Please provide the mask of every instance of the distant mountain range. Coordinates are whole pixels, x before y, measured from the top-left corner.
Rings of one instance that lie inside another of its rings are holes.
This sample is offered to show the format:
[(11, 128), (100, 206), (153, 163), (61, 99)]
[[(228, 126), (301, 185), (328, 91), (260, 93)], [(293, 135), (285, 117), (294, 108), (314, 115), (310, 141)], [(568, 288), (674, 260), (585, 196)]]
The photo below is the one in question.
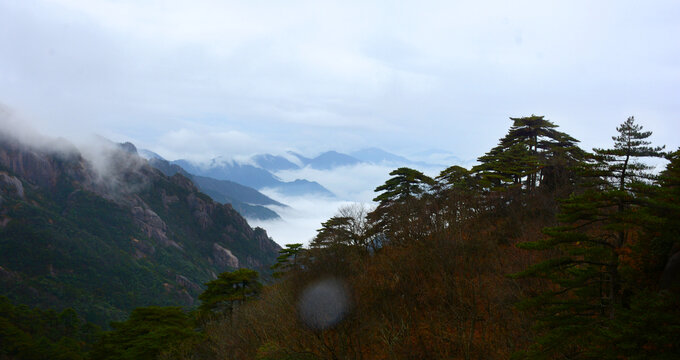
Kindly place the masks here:
[(170, 163), (178, 165), (191, 174), (207, 177), (219, 180), (226, 180), (231, 181), (260, 190), (261, 189), (269, 188), (280, 192), (285, 195), (292, 196), (313, 195), (331, 197), (335, 195), (317, 182), (300, 179), (290, 182), (283, 181), (268, 170), (251, 164), (223, 160), (223, 159), (212, 159), (208, 165), (202, 166), (183, 159), (173, 161)]
[[(190, 179), (202, 192), (208, 195), (214, 200), (223, 204), (229, 204), (244, 217), (252, 219), (268, 220), (281, 218), (278, 214), (262, 205), (274, 205), (285, 207), (285, 205), (272, 199), (252, 188), (227, 180), (220, 180), (204, 176), (194, 175), (188, 172), (179, 165), (170, 163), (158, 155), (148, 158), (149, 164), (162, 172), (167, 176), (172, 176), (179, 173)], [(150, 151), (145, 151), (143, 155), (148, 156)]]
[[(198, 163), (183, 159), (168, 161), (152, 151), (140, 149), (140, 154), (148, 159), (151, 164), (169, 175), (182, 171), (184, 175), (191, 178), (201, 190), (218, 202), (229, 203), (246, 217), (260, 219), (269, 219), (279, 217), (273, 210), (263, 207), (269, 205), (283, 205), (261, 194), (256, 190), (272, 189), (286, 196), (319, 196), (334, 197), (332, 193), (321, 184), (303, 179), (297, 179), (293, 181), (284, 181), (275, 174), (284, 171), (293, 171), (308, 168), (323, 171), (366, 164), (400, 167), (405, 166), (420, 168), (424, 167), (443, 166), (420, 161), (413, 161), (403, 156), (397, 155), (378, 148), (372, 147), (346, 154), (335, 151), (327, 151), (315, 157), (309, 157), (295, 152), (289, 151), (282, 155), (264, 154), (257, 154), (244, 161), (238, 161), (222, 157), (215, 158), (206, 163)], [(438, 159), (452, 154), (440, 150), (431, 150), (427, 154), (436, 154)]]
[[(70, 144), (43, 146), (24, 144), (8, 135), (0, 134), (0, 295), (9, 297), (14, 302), (58, 310), (71, 307), (88, 320), (106, 326), (110, 320), (123, 320), (132, 308), (154, 305), (180, 305), (189, 307), (195, 304), (204, 284), (224, 271), (247, 267), (266, 273), (276, 259), (280, 248), (263, 229), (250, 227), (246, 221), (232, 206), (219, 204), (203, 193), (179, 170), (172, 176), (166, 175), (138, 156), (134, 146), (130, 143), (118, 145), (102, 144), (102, 152), (96, 161), (84, 156)], [(271, 201), (245, 190), (240, 200), (251, 199), (261, 202)]]
[(389, 164), (408, 164), (413, 162), (405, 157), (390, 153), (381, 149), (373, 147), (374, 148), (368, 148), (357, 151), (351, 153), (352, 156), (362, 161), (371, 163), (380, 164), (386, 163)]
[(327, 151), (314, 158), (308, 158), (294, 152), (288, 152), (288, 154), (294, 156), (302, 163), (302, 167), (307, 166), (319, 170), (329, 170), (337, 167), (357, 165), (362, 162), (362, 161), (352, 156), (334, 151)]
[(359, 165), (360, 164), (375, 164), (401, 166), (408, 165), (430, 165), (420, 162), (414, 162), (402, 156), (390, 153), (378, 148), (368, 148), (347, 154), (334, 151), (327, 151), (313, 158), (307, 157), (296, 152), (288, 151), (285, 156), (268, 154), (262, 154), (251, 157), (251, 162), (260, 168), (273, 172), (284, 170), (295, 170), (307, 167), (318, 170), (331, 170), (338, 167)]

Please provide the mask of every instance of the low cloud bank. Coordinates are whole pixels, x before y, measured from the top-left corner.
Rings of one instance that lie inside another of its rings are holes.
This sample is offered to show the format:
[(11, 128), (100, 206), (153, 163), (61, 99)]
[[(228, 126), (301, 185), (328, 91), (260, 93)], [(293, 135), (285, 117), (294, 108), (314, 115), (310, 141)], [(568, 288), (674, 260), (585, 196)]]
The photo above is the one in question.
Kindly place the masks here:
[[(281, 171), (275, 174), (286, 181), (292, 181), (296, 179), (305, 179), (318, 182), (336, 195), (339, 199), (354, 202), (371, 202), (376, 195), (375, 188), (385, 183), (390, 177), (389, 173), (399, 167), (399, 165), (391, 165), (362, 163), (356, 165), (339, 167), (329, 170), (320, 170), (307, 167), (302, 169)], [(445, 167), (433, 166), (425, 168), (414, 167), (429, 176), (434, 177)]]
[[(390, 178), (389, 173), (398, 166), (393, 166), (366, 164), (360, 164), (354, 166), (340, 167), (330, 170), (318, 170), (307, 167), (299, 170), (279, 172), (275, 174), (286, 181), (290, 181), (301, 178), (318, 182), (335, 194), (337, 198), (329, 198), (321, 196), (311, 196), (295, 197), (285, 196), (271, 189), (263, 189), (263, 193), (272, 198), (290, 206), (286, 208), (271, 206), (270, 208), (275, 211), (281, 216), (281, 220), (249, 220), (250, 225), (264, 228), (273, 239), (281, 245), (296, 243), (308, 244), (316, 234), (322, 223), (337, 214), (339, 208), (356, 203), (363, 203), (372, 206), (376, 205), (372, 200), (377, 195), (373, 190)], [(428, 169), (417, 169), (430, 176), (436, 176), (442, 168), (430, 168)]]
[(251, 226), (258, 226), (266, 229), (269, 236), (273, 238), (275, 242), (282, 246), (286, 244), (301, 243), (308, 245), (316, 234), (316, 230), (320, 228), (322, 223), (334, 216), (340, 207), (351, 204), (353, 202), (323, 197), (315, 197), (311, 196), (303, 197), (287, 197), (270, 190), (266, 190), (262, 192), (276, 200), (287, 204), (290, 207), (267, 206), (271, 209), (277, 212), (281, 217), (281, 219), (273, 220), (260, 220), (248, 219)]

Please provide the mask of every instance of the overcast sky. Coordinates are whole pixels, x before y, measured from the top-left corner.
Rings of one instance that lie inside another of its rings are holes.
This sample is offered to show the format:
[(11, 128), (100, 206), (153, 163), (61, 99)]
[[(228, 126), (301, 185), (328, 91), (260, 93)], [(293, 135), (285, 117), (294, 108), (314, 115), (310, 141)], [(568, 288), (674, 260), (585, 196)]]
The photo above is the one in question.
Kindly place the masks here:
[(401, 1), (206, 1), (0, 0), (0, 102), (17, 112), (46, 134), (76, 137), (95, 132), (118, 141), (129, 140), (172, 159), (238, 155), (294, 149), (310, 154), (331, 149), (347, 151), (375, 145), (400, 154), (438, 148), (453, 152), (462, 159), (474, 159), (492, 147), (507, 130), (510, 116), (545, 115), (589, 148), (609, 145), (616, 126), (632, 115), (655, 134), (653, 141), (675, 150), (680, 144), (680, 1)]

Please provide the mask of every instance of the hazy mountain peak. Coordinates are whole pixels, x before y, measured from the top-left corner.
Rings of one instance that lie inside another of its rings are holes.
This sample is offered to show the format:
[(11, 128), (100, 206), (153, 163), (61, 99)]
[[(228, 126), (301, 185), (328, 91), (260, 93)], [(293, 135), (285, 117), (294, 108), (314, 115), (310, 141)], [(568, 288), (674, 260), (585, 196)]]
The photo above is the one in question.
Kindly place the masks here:
[(138, 155), (147, 160), (154, 159), (165, 160), (162, 156), (154, 152), (147, 149), (138, 149)]
[(304, 156), (296, 152), (292, 151), (287, 151), (286, 153), (291, 156), (295, 158), (301, 163), (301, 167), (305, 166), (313, 159)]
[(326, 170), (341, 166), (345, 166), (354, 165), (360, 163), (361, 161), (349, 155), (337, 152), (338, 151), (328, 151), (321, 154), (310, 161), (308, 165), (313, 168), (322, 170)]
[(361, 160), (366, 162), (377, 163), (410, 163), (410, 160), (402, 156), (391, 153), (379, 148), (375, 147), (370, 147), (368, 148), (362, 149), (351, 153), (351, 155)]
[[(214, 278), (215, 274), (241, 266), (265, 270), (274, 262), (280, 248), (260, 229), (252, 229), (231, 206), (219, 204), (198, 191), (191, 180), (179, 174), (168, 177), (151, 167), (148, 162), (131, 152), (132, 144), (111, 147), (109, 143), (100, 143), (102, 157), (108, 157), (109, 176), (102, 177), (81, 155), (64, 158), (53, 152), (38, 150), (0, 139), (0, 179), (5, 185), (0, 187), (3, 202), (0, 217), (0, 230), (13, 229), (2, 233), (2, 243), (13, 251), (0, 251), (0, 269), (10, 269), (15, 276), (0, 292), (1, 296), (16, 289), (30, 288), (31, 292), (14, 292), (21, 301), (33, 305), (65, 307), (75, 305), (89, 320), (104, 324), (124, 317), (126, 311), (138, 306), (159, 305), (192, 305), (201, 291), (201, 284)], [(225, 260), (217, 249), (227, 249), (238, 262)], [(101, 289), (101, 281), (111, 285)]]
[(300, 166), (292, 162), (284, 156), (278, 156), (270, 154), (259, 154), (251, 157), (251, 161), (257, 166), (266, 170), (274, 172), (284, 170), (290, 170), (299, 169)]

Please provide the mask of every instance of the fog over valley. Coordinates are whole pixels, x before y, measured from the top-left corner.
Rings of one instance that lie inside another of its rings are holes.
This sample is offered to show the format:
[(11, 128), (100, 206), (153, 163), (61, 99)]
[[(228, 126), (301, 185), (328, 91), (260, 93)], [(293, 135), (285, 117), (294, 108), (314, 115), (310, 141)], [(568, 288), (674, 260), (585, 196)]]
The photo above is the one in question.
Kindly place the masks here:
[(463, 1), (257, 0), (0, 0), (0, 360), (139, 360), (540, 359), (680, 359), (680, 0), (491, 0)]

